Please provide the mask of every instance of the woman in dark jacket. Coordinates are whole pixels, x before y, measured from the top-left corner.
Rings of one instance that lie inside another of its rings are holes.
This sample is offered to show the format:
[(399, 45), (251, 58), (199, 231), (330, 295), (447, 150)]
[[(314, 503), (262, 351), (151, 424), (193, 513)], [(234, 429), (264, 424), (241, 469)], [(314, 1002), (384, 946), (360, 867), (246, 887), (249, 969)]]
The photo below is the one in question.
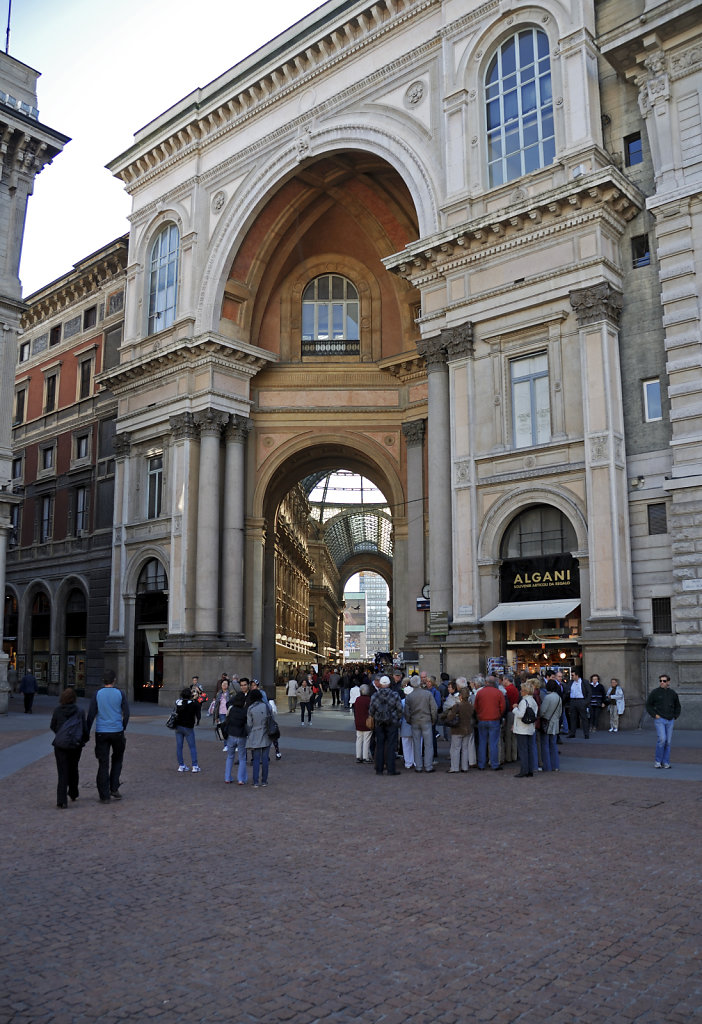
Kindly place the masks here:
[(225, 784), (232, 783), (232, 770), (234, 762), (235, 752), (238, 748), (238, 766), (237, 781), (239, 785), (244, 785), (248, 782), (247, 773), (246, 741), (247, 729), (247, 717), (246, 698), (243, 692), (238, 691), (231, 700), (226, 716), (227, 744), (228, 749), (225, 770)]
[[(75, 690), (69, 687), (62, 692), (58, 705), (53, 713), (50, 725), (51, 730), (57, 735), (62, 726), (77, 716), (82, 726), (82, 740), (78, 746), (56, 746), (56, 739), (61, 743), (66, 730), (54, 739), (54, 749), (58, 774), (57, 797), (57, 808), (62, 809), (67, 808), (67, 794), (73, 802), (79, 797), (79, 763), (83, 747), (88, 738), (85, 713), (77, 704)], [(81, 732), (76, 724), (76, 732)]]
[(176, 733), (178, 772), (186, 772), (190, 770), (185, 764), (183, 758), (183, 740), (187, 739), (191, 755), (192, 767), (192, 772), (200, 772), (197, 754), (194, 732), (195, 724), (200, 722), (201, 714), (201, 704), (193, 698), (190, 687), (185, 687), (181, 692), (181, 696), (175, 702), (176, 720)]

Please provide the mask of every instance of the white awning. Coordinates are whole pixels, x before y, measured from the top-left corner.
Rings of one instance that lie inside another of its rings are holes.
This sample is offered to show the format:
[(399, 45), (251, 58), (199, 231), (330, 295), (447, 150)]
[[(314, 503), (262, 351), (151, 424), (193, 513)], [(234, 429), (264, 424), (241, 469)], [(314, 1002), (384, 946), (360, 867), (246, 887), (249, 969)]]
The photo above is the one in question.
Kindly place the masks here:
[(580, 605), (580, 599), (572, 598), (568, 600), (534, 601), (530, 602), (512, 602), (499, 604), (491, 611), (482, 617), (482, 622), (495, 621), (517, 621), (543, 619), (562, 619)]

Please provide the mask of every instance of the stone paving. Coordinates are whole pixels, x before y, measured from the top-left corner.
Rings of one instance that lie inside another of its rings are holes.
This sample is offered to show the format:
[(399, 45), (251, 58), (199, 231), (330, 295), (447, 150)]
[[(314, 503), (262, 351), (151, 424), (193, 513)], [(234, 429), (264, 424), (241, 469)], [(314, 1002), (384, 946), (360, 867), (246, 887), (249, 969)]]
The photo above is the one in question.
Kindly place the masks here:
[[(381, 778), (354, 762), (350, 716), (325, 710), (302, 731), (295, 717), (281, 714), (283, 760), (273, 764), (267, 789), (223, 785), (224, 755), (205, 722), (197, 734), (202, 773), (179, 775), (163, 709), (138, 706), (129, 727), (121, 801), (102, 806), (97, 799), (92, 743), (82, 753), (80, 799), (65, 811), (55, 809), (55, 768), (46, 727), (53, 699), (39, 698), (35, 715), (24, 716), (16, 699), (0, 724), (4, 954), (0, 975), (1, 1024), (114, 1024), (125, 1021), (327, 1024), (448, 1024), (479, 1021), (494, 1024), (674, 1024), (702, 1019), (699, 841), (702, 734), (675, 733), (672, 771), (652, 769), (653, 732), (598, 736), (564, 745), (562, 773), (515, 781), (511, 765), (501, 772), (446, 776), (446, 746), (440, 742), (441, 765), (431, 778), (411, 772)], [(617, 774), (597, 774), (601, 764), (614, 766)]]

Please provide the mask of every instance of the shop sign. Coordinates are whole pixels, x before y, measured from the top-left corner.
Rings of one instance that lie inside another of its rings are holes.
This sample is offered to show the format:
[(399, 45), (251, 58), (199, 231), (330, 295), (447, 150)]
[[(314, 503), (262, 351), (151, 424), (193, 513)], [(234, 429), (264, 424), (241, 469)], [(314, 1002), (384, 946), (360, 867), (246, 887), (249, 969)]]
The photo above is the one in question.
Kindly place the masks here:
[(500, 599), (501, 603), (514, 602), (555, 600), (580, 597), (579, 574), (579, 561), (569, 554), (561, 555), (546, 555), (533, 558), (508, 560), (503, 561), (500, 570)]

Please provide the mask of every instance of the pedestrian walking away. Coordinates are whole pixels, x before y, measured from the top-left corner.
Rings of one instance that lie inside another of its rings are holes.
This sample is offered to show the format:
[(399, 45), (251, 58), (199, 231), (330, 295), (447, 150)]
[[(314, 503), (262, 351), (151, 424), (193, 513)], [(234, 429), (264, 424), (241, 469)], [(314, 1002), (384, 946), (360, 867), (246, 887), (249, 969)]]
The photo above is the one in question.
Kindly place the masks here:
[(117, 676), (113, 670), (105, 670), (103, 677), (103, 686), (96, 692), (90, 704), (87, 719), (87, 727), (88, 733), (95, 722), (95, 755), (98, 761), (98, 768), (96, 782), (101, 803), (109, 803), (111, 799), (121, 799), (120, 788), (121, 774), (126, 744), (125, 732), (130, 716), (129, 707), (125, 694), (115, 686)]
[(53, 743), (58, 776), (57, 789), (57, 808), (67, 809), (67, 796), (74, 802), (79, 797), (79, 763), (83, 748), (88, 739), (88, 731), (85, 713), (77, 704), (76, 691), (69, 686), (61, 694), (58, 706), (54, 709), (49, 728), (56, 734)]

